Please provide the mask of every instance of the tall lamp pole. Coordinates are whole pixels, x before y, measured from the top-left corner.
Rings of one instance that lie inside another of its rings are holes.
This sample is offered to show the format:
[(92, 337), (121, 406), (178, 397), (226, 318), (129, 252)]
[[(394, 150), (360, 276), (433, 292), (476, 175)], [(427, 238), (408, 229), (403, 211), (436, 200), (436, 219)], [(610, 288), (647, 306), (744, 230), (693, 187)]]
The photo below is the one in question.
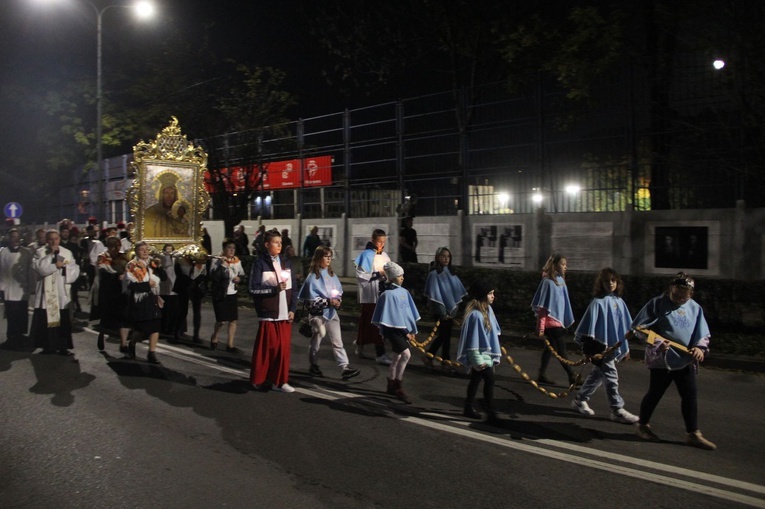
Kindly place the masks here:
[(154, 5), (149, 1), (145, 0), (137, 2), (132, 6), (116, 4), (106, 5), (100, 9), (90, 0), (84, 0), (95, 11), (97, 23), (97, 66), (96, 99), (97, 112), (96, 125), (96, 164), (99, 194), (98, 218), (102, 223), (106, 218), (106, 173), (103, 167), (103, 101), (102, 78), (102, 28), (103, 14), (108, 10), (115, 7), (134, 8), (138, 17), (147, 18), (154, 15)]

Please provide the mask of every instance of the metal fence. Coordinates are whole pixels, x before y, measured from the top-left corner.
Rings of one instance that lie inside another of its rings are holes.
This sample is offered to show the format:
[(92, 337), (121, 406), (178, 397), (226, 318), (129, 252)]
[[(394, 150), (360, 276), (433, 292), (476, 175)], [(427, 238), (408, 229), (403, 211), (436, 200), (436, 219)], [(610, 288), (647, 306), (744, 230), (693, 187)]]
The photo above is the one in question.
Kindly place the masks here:
[[(732, 105), (705, 88), (706, 97), (677, 102), (676, 118), (668, 118), (662, 124), (652, 121), (646, 90), (625, 70), (592, 92), (599, 100), (584, 106), (568, 101), (562, 91), (540, 79), (523, 94), (510, 94), (501, 82), (455, 93), (447, 92), (301, 119), (280, 127), (281, 135), (265, 139), (250, 131), (229, 133), (207, 140), (211, 163), (231, 166), (321, 155), (332, 155), (332, 186), (259, 192), (253, 197), (251, 215), (269, 218), (320, 217), (381, 217), (395, 215), (397, 210), (427, 216), (454, 215), (460, 208), (470, 214), (504, 214), (532, 212), (541, 206), (551, 212), (585, 212), (656, 209), (652, 194), (663, 193), (668, 199), (664, 208), (729, 208), (742, 198), (751, 206), (763, 206), (763, 184), (750, 164), (748, 168), (741, 126), (736, 124)], [(657, 179), (656, 153), (662, 143), (666, 160), (663, 179)], [(111, 204), (106, 210), (124, 210)], [(73, 190), (75, 207), (79, 191)]]

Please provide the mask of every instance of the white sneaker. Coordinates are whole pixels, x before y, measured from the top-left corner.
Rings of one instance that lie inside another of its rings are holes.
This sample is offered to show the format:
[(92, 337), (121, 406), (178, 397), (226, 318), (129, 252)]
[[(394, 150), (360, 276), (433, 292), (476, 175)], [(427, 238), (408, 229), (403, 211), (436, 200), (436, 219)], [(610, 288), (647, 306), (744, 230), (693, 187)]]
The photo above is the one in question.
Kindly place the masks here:
[(276, 388), (275, 389), (275, 390), (286, 393), (291, 393), (295, 392), (295, 388), (291, 386), (287, 383), (286, 383), (281, 386)]
[(377, 363), (383, 365), (390, 365), (392, 361), (388, 355), (384, 354), (377, 357), (376, 360)]
[(639, 422), (639, 417), (627, 411), (623, 408), (621, 408), (611, 412), (610, 419), (615, 422), (623, 423), (628, 424), (633, 424)]
[(571, 407), (575, 409), (580, 413), (587, 416), (592, 416), (596, 414), (589, 406), (586, 401), (580, 401), (575, 398), (572, 400)]

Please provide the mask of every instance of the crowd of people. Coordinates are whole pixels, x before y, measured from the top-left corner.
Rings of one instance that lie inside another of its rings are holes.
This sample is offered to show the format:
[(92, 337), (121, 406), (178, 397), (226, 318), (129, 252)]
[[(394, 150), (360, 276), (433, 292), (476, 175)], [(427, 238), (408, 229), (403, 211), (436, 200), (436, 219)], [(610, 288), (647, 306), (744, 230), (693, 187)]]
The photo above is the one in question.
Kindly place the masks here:
[[(121, 353), (134, 360), (136, 341), (149, 341), (148, 363), (159, 364), (156, 349), (161, 333), (172, 343), (186, 340), (201, 344), (201, 301), (209, 295), (216, 317), (208, 348), (216, 351), (225, 323), (227, 352), (242, 353), (235, 345), (239, 305), (239, 287), (244, 281), (259, 318), (252, 355), (250, 383), (258, 391), (295, 392), (289, 382), (293, 325), (302, 305), (310, 331), (309, 374), (323, 377), (318, 355), (322, 339), (328, 338), (341, 380), (349, 380), (361, 372), (351, 365), (341, 337), (339, 312), (344, 290), (332, 267), (333, 251), (324, 244), (311, 245), (310, 266), (304, 278), (293, 262), (294, 252), (284, 251), (289, 232), (261, 228), (254, 241), (256, 257), (247, 275), (240, 256), (250, 254), (244, 229), (222, 243), (220, 253), (179, 254), (170, 243), (157, 253), (145, 242), (130, 243), (131, 225), (120, 224), (100, 231), (94, 220), (82, 232), (66, 219), (56, 229), (37, 231), (26, 245), (21, 230), (9, 228), (0, 247), (0, 291), (5, 304), (8, 342), (22, 343), (27, 335), (42, 354), (73, 355), (72, 321), (80, 307), (77, 297), (79, 289), (90, 290), (91, 320), (99, 320), (97, 349), (104, 350), (106, 334), (119, 337)], [(587, 403), (600, 385), (604, 385), (613, 422), (636, 425), (637, 435), (646, 440), (659, 441), (649, 422), (667, 388), (674, 382), (680, 395), (687, 445), (710, 450), (717, 448), (698, 431), (697, 368), (708, 353), (710, 333), (701, 307), (692, 299), (696, 281), (683, 271), (673, 277), (666, 291), (646, 304), (633, 319), (621, 296), (625, 288), (619, 273), (604, 267), (594, 281), (593, 298), (573, 333), (592, 369), (570, 405), (585, 417), (596, 414)], [(461, 325), (455, 359), (470, 372), (462, 415), (475, 419), (484, 418), (476, 407), (477, 390), (483, 381), (483, 406), (488, 422), (498, 419), (493, 403), (494, 369), (501, 362), (500, 326), (492, 307), (496, 291), (490, 280), (478, 280), (467, 290), (453, 268), (450, 249), (441, 246), (434, 255), (423, 291), (437, 326), (424, 362), (431, 366), (438, 351), (451, 367), (451, 336), (458, 319)], [(409, 362), (420, 315), (410, 292), (403, 288), (404, 269), (385, 253), (387, 234), (375, 228), (367, 245), (354, 261), (361, 309), (354, 353), (363, 359), (365, 345), (374, 345), (376, 363), (388, 366), (387, 393), (408, 404), (411, 400), (403, 388), (403, 376)], [(542, 279), (531, 301), (538, 335), (546, 341), (536, 383), (554, 385), (547, 371), (553, 355), (559, 361), (573, 387), (580, 383), (566, 357), (565, 333), (576, 323), (565, 281), (567, 261), (563, 255), (552, 255), (542, 269)], [(617, 363), (629, 357), (629, 339), (646, 342), (645, 361), (650, 373), (648, 390), (639, 405), (639, 416), (628, 412), (619, 391)], [(193, 335), (186, 335), (189, 306), (192, 312)], [(33, 310), (31, 324), (28, 319), (30, 305)]]

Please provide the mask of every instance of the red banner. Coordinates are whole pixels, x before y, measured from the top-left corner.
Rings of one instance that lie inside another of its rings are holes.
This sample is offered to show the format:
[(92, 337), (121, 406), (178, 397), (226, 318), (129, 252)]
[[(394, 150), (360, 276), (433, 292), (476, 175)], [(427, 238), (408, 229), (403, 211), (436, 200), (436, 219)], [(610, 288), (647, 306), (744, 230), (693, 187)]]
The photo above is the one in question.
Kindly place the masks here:
[[(260, 168), (255, 165), (250, 168), (236, 167), (224, 168), (211, 172), (209, 170), (205, 172), (205, 187), (209, 193), (219, 189), (215, 182), (220, 178), (227, 192), (239, 192), (244, 191), (248, 182), (251, 188), (260, 189), (257, 185), (260, 174)], [(270, 162), (264, 165), (266, 170), (263, 180), (263, 189), (271, 190), (296, 188), (300, 188), (300, 159)], [(303, 159), (303, 187), (317, 187), (328, 186), (332, 184), (332, 156), (319, 156)]]

